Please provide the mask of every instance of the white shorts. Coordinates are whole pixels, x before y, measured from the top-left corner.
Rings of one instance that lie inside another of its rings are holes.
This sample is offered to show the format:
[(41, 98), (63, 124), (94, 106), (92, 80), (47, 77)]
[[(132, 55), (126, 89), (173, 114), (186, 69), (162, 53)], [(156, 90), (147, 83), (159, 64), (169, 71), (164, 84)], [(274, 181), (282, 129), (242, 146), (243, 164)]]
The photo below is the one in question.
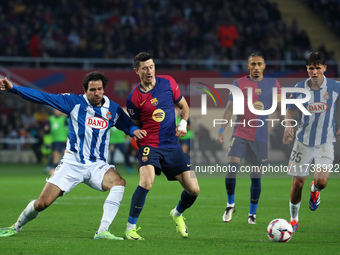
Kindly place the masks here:
[[(288, 170), (288, 174), (290, 175), (302, 177), (308, 176), (310, 171), (317, 171), (321, 167), (324, 169), (331, 170), (333, 166), (334, 154), (334, 147), (333, 143), (326, 143), (319, 146), (308, 146), (302, 143), (297, 140), (296, 139), (290, 156)], [(314, 159), (314, 163), (312, 163)]]
[(64, 195), (73, 189), (74, 187), (83, 182), (89, 186), (95, 189), (103, 192), (102, 185), (103, 178), (108, 169), (111, 168), (115, 169), (115, 165), (110, 165), (103, 161), (96, 162), (88, 164), (83, 164), (78, 162), (72, 154), (66, 153), (65, 154), (56, 168), (55, 172), (46, 182), (51, 183), (58, 187), (62, 190)]

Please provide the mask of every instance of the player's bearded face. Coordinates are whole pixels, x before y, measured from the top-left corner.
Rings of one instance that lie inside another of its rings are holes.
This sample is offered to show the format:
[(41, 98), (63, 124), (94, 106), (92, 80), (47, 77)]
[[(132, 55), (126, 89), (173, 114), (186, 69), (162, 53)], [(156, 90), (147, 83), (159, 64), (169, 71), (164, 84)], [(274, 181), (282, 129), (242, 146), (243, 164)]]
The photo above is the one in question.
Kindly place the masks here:
[(97, 80), (99, 81), (91, 81), (89, 82), (87, 91), (85, 91), (87, 97), (92, 106), (101, 106), (102, 104), (103, 95), (104, 93), (103, 84), (101, 80)]
[(136, 72), (139, 76), (142, 84), (144, 85), (153, 84), (155, 81), (155, 65), (153, 59), (149, 59), (149, 60), (142, 62), (140, 62), (140, 67), (137, 69), (135, 69)]
[(250, 71), (250, 77), (253, 79), (262, 79), (263, 77), (263, 73), (266, 66), (263, 58), (259, 56), (254, 56), (256, 57), (251, 57), (248, 62), (248, 68)]

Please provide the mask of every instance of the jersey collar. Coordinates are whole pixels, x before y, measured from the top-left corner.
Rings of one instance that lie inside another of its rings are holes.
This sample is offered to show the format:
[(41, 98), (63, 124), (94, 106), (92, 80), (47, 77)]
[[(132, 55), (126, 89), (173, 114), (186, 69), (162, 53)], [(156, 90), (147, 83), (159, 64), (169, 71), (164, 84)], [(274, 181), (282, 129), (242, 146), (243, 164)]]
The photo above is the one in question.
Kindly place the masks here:
[[(99, 107), (109, 108), (109, 100), (107, 96), (103, 95), (104, 103), (102, 106)], [(87, 96), (85, 95), (87, 94), (83, 94), (83, 97), (88, 105), (92, 107), (93, 107), (88, 100)]]
[(159, 77), (155, 76), (156, 82), (154, 87), (150, 90), (146, 92), (142, 91), (140, 87), (141, 85), (141, 81), (138, 85), (138, 90), (142, 93), (146, 94), (152, 92), (154, 90), (158, 83), (158, 78)]
[[(323, 83), (321, 84), (320, 89), (324, 88), (326, 87), (327, 79), (325, 76), (323, 76), (324, 80), (323, 78)], [(308, 83), (311, 79), (312, 78), (308, 78), (305, 82), (305, 88), (311, 91), (312, 89), (311, 90), (310, 86), (308, 86)]]

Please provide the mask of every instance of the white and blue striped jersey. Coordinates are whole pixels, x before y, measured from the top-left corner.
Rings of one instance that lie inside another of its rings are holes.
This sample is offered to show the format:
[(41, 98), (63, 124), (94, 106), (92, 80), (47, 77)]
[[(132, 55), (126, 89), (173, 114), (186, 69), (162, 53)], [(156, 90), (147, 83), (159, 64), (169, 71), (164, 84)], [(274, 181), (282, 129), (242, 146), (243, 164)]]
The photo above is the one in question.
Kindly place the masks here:
[(66, 94), (51, 94), (36, 90), (24, 87), (13, 86), (13, 90), (8, 91), (16, 94), (25, 99), (38, 103), (48, 105), (66, 114), (69, 119), (69, 129), (66, 150), (72, 152), (78, 161), (84, 164), (101, 160), (107, 162), (110, 134), (110, 129), (113, 125), (127, 134), (133, 137), (133, 132), (139, 128), (134, 125), (132, 121), (120, 106), (103, 95), (105, 102), (101, 107), (93, 107), (89, 102), (86, 95)]
[[(304, 81), (297, 83), (295, 87), (304, 88), (310, 91), (311, 95), (311, 99), (306, 103), (302, 105), (312, 114), (310, 115), (305, 115), (300, 111), (300, 121), (298, 130), (296, 136), (297, 139), (302, 143), (309, 146), (317, 146), (322, 144), (336, 141), (335, 132), (336, 134), (335, 122), (334, 115), (335, 117), (336, 101), (340, 93), (340, 82), (330, 79), (329, 79), (324, 76), (324, 80), (319, 90), (312, 90), (307, 84), (310, 80), (310, 78)], [(291, 98), (303, 98), (305, 94), (299, 93), (292, 93)], [(294, 110), (297, 108), (295, 105), (290, 104), (287, 109)]]

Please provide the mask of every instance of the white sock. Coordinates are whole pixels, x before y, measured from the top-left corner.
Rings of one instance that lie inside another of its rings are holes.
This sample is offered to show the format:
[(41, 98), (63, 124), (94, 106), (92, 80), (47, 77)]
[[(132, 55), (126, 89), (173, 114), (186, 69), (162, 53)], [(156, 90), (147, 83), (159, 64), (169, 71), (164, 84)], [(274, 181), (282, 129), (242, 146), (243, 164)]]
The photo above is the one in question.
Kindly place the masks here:
[(109, 227), (114, 219), (117, 213), (121, 203), (125, 188), (124, 186), (118, 185), (111, 188), (110, 192), (105, 201), (103, 207), (103, 214), (99, 228), (97, 233), (99, 234), (104, 231), (108, 231)]
[(126, 232), (131, 230), (135, 228), (136, 228), (136, 224), (132, 224), (128, 222), (127, 224), (126, 231)]
[(235, 207), (235, 203), (230, 204), (228, 203), (227, 202), (227, 207)]
[(22, 227), (30, 221), (36, 218), (39, 214), (39, 212), (34, 209), (34, 202), (37, 200), (32, 200), (23, 211), (18, 218), (16, 223), (14, 225), (15, 228), (18, 232), (21, 231)]
[(174, 215), (175, 217), (179, 217), (183, 214), (179, 212), (178, 213), (177, 207), (174, 209)]
[(320, 190), (316, 188), (315, 183), (313, 183), (313, 185), (311, 187), (311, 191), (313, 192), (320, 191)]
[(289, 203), (290, 211), (291, 221), (296, 220), (298, 223), (299, 219), (299, 211), (301, 203), (301, 200), (300, 202), (296, 204), (292, 204), (291, 202)]

